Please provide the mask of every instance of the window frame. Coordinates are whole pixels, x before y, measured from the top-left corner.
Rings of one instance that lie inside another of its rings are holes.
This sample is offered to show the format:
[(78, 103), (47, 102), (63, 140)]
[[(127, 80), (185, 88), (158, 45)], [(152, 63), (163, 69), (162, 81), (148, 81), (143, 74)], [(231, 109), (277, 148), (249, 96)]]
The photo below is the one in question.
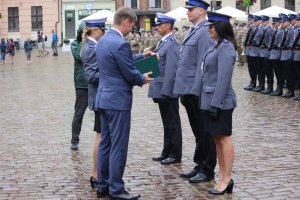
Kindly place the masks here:
[[(133, 9), (139, 9), (140, 5), (139, 7), (139, 0), (135, 0), (137, 3), (137, 8), (133, 8), (132, 5), (132, 0), (125, 0), (124, 3), (125, 1), (125, 6), (129, 7)], [(130, 6), (129, 4), (130, 1)]]
[[(286, 0), (284, 1), (285, 5), (286, 10), (287, 9), (295, 12), (296, 2), (295, 0)], [(290, 1), (292, 5), (289, 5), (289, 3)]]
[[(8, 7), (8, 32), (18, 32), (20, 31), (19, 22), (19, 7)], [(9, 15), (11, 14), (10, 10), (12, 10), (13, 15)], [(12, 23), (13, 24), (11, 29), (10, 23), (11, 24)], [(17, 15), (16, 13), (17, 10)]]
[[(31, 30), (34, 31), (43, 30), (43, 7), (41, 6), (31, 6)], [(34, 21), (36, 25), (36, 27), (34, 27), (34, 26)], [(35, 9), (35, 13), (33, 12), (34, 10), (32, 9)], [(40, 11), (39, 8), (41, 9), (41, 12), (38, 11)], [(41, 21), (38, 20), (41, 19)], [(42, 24), (39, 24), (40, 23)]]
[[(149, 9), (159, 9), (163, 8), (163, 0), (149, 0)], [(156, 5), (156, 1), (160, 1), (160, 7), (157, 7)], [(151, 7), (151, 2), (154, 2), (154, 7)]]

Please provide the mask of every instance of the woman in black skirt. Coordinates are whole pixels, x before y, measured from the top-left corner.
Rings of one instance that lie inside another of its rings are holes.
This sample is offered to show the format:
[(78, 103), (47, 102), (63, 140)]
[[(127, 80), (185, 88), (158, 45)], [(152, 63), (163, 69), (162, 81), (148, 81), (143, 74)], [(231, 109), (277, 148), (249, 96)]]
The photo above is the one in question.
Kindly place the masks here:
[(223, 15), (218, 13), (208, 12), (208, 21), (205, 26), (208, 26), (208, 33), (215, 43), (207, 52), (204, 57), (202, 67), (202, 88), (200, 102), (200, 108), (203, 113), (204, 130), (212, 135), (215, 141), (220, 172), (219, 179), (215, 188), (209, 189), (210, 194), (221, 195), (225, 193), (232, 193), (233, 186), (234, 184), (231, 175), (234, 157), (234, 149), (231, 138), (232, 130), (232, 115), (233, 111), (236, 106), (236, 96), (232, 86), (231, 82), (236, 56), (236, 44), (231, 24), (229, 22), (230, 16)]

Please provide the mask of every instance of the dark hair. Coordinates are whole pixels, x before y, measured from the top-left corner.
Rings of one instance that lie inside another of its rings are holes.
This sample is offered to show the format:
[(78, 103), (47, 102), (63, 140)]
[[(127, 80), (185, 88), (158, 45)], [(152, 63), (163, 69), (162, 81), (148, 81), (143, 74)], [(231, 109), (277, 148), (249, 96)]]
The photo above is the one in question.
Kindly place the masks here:
[(217, 32), (218, 36), (218, 44), (219, 44), (225, 39), (229, 41), (234, 45), (235, 49), (237, 49), (237, 46), (233, 30), (232, 25), (228, 22), (216, 22), (218, 23), (214, 24), (215, 31)]
[(124, 19), (125, 20), (128, 19), (133, 22), (133, 21), (137, 21), (137, 17), (134, 10), (130, 8), (126, 7), (121, 7), (123, 8), (119, 8), (116, 12), (114, 16), (114, 22), (112, 22), (116, 25), (120, 25)]
[(77, 33), (76, 40), (78, 43), (82, 42), (82, 37), (83, 31), (81, 28)]

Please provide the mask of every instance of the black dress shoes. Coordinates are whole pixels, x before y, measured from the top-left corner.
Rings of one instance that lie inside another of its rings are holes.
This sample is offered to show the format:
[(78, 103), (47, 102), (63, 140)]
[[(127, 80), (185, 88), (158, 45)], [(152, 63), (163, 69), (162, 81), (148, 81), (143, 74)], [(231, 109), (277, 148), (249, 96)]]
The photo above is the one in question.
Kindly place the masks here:
[(198, 183), (210, 181), (214, 179), (214, 176), (209, 176), (201, 172), (199, 172), (194, 176), (189, 179), (190, 184), (191, 183)]
[(296, 97), (295, 96), (294, 100), (299, 101), (300, 101), (300, 95)]
[(198, 172), (197, 171), (193, 169), (192, 171), (186, 173), (182, 173), (181, 172), (180, 177), (189, 179), (190, 178), (194, 177)]
[(294, 92), (290, 91), (288, 91), (283, 95), (281, 96), (285, 98), (290, 98), (295, 96)]
[(141, 195), (139, 194), (131, 194), (126, 191), (123, 191), (122, 193), (114, 195), (110, 195), (110, 199), (113, 200), (134, 200), (138, 199)]
[(261, 92), (261, 93), (265, 94), (269, 94), (274, 91), (273, 90), (273, 89), (269, 87), (268, 88), (262, 91)]
[(252, 90), (254, 91), (257, 92), (260, 92), (264, 90), (265, 89), (264, 86), (260, 85), (256, 87)]
[(255, 84), (251, 83), (246, 87), (244, 87), (244, 89), (249, 91), (253, 90), (256, 86)]
[(78, 150), (78, 144), (76, 143), (72, 143), (70, 148), (72, 149), (70, 150), (75, 150), (73, 151)]
[(231, 194), (233, 190), (234, 183), (232, 179), (231, 179), (227, 186), (223, 191), (219, 191), (213, 188), (208, 190), (209, 193), (215, 195), (225, 195), (223, 194), (227, 193)]
[(93, 189), (96, 188), (98, 183), (96, 178), (92, 176), (90, 178), (90, 182), (91, 186)]
[(174, 164), (177, 163), (181, 163), (181, 160), (173, 158), (169, 158), (171, 157), (167, 158), (161, 161), (161, 164), (166, 165)]
[(97, 198), (103, 198), (109, 195), (109, 190), (107, 189), (103, 190), (97, 190)]
[(282, 89), (276, 89), (274, 92), (270, 93), (270, 95), (275, 96), (281, 96), (283, 93)]
[(154, 157), (151, 159), (154, 161), (161, 161), (167, 158), (161, 155), (160, 156)]

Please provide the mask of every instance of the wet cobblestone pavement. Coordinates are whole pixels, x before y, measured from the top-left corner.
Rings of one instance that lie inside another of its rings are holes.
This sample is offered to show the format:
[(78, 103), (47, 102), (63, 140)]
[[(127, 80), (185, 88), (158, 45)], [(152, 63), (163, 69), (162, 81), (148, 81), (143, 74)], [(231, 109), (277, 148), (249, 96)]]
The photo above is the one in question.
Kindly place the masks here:
[[(233, 136), (235, 147), (235, 158), (233, 178), (235, 182), (233, 194), (220, 197), (209, 195), (206, 189), (213, 186), (214, 181), (203, 184), (191, 184), (179, 177), (179, 172), (191, 170), (193, 166), (194, 139), (188, 122), (186, 113), (182, 106), (180, 111), (183, 131), (183, 156), (182, 163), (169, 166), (164, 166), (152, 160), (152, 156), (159, 155), (162, 147), (163, 132), (158, 107), (147, 96), (148, 86), (134, 88), (134, 103), (132, 113), (132, 124), (128, 160), (124, 176), (128, 191), (139, 192), (142, 200), (184, 200), (195, 199), (199, 200), (216, 199), (273, 199), (300, 199), (300, 125), (300, 102), (279, 97), (273, 97), (243, 90), (243, 86), (247, 85), (249, 80), (246, 66), (235, 68), (233, 84), (238, 98), (238, 108), (234, 111), (233, 126)], [(0, 65), (0, 83), (1, 87), (0, 104), (0, 200), (5, 199), (96, 199), (96, 191), (90, 188), (89, 179), (92, 167), (92, 148), (95, 135), (92, 130), (94, 114), (89, 111), (85, 114), (80, 140), (79, 151), (70, 151), (71, 124), (75, 96), (73, 82), (73, 60), (69, 52), (60, 53), (58, 57), (49, 56), (39, 59), (34, 51), (32, 64), (26, 64), (24, 51), (16, 53), (16, 60), (14, 65), (8, 64)]]

